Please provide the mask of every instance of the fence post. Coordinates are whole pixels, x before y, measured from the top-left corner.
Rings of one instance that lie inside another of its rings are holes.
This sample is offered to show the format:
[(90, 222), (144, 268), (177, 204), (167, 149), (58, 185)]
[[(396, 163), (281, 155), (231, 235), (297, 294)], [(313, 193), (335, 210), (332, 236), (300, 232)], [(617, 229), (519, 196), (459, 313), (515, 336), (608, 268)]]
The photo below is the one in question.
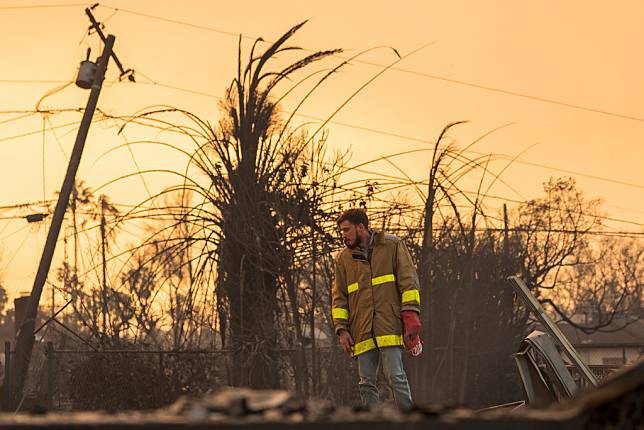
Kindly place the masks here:
[(53, 342), (49, 341), (46, 346), (47, 370), (47, 405), (46, 403), (47, 410), (52, 410), (53, 406), (53, 402), (55, 378), (55, 370), (54, 351)]
[(161, 382), (164, 374), (164, 358), (163, 351), (160, 351), (159, 354), (159, 382)]
[(5, 341), (4, 355), (5, 359), (4, 368), (4, 377), (2, 399), (1, 405), (3, 410), (9, 410), (10, 398), (12, 391), (11, 370), (11, 341)]

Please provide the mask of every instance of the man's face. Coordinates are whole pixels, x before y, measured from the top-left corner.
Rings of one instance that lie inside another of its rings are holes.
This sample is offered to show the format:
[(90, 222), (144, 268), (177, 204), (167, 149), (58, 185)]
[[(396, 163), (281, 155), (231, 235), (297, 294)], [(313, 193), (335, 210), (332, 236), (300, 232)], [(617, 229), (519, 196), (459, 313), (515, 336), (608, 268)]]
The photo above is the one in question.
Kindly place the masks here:
[(355, 249), (360, 243), (361, 239), (359, 233), (364, 227), (362, 224), (356, 225), (347, 220), (345, 220), (339, 224), (340, 230), (344, 244), (350, 249)]

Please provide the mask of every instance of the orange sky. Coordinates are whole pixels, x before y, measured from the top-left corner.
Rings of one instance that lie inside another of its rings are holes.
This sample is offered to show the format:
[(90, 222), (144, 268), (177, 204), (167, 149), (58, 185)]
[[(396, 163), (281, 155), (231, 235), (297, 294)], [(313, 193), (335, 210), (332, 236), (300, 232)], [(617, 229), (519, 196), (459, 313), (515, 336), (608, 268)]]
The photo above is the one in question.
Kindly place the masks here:
[[(308, 49), (346, 48), (350, 53), (385, 44), (405, 54), (428, 43), (434, 43), (398, 65), (407, 71), (390, 71), (374, 82), (335, 117), (335, 121), (423, 140), (433, 140), (447, 122), (470, 120), (449, 134), (463, 146), (496, 127), (511, 123), (474, 146), (476, 151), (515, 155), (534, 145), (521, 160), (612, 180), (573, 175), (589, 196), (603, 198), (608, 216), (644, 223), (644, 171), (642, 167), (644, 132), (644, 65), (641, 54), (643, 3), (639, 1), (605, 2), (569, 1), (519, 2), (515, 1), (311, 2), (117, 1), (113, 0), (94, 10), (98, 19), (106, 21), (106, 31), (117, 35), (115, 50), (126, 68), (135, 68), (139, 82), (155, 82), (219, 96), (235, 74), (237, 38), (224, 32), (274, 40), (298, 21), (311, 19), (292, 41)], [(96, 34), (80, 43), (88, 24), (82, 6), (15, 9), (11, 6), (77, 4), (73, 2), (0, 0), (0, 102), (0, 110), (33, 109), (39, 98), (58, 83), (17, 83), (13, 80), (69, 81), (89, 45), (96, 56), (100, 49)], [(39, 200), (60, 188), (76, 131), (74, 127), (13, 139), (8, 137), (43, 128), (42, 115), (11, 122), (2, 122), (17, 115), (0, 115), (1, 179), (0, 206)], [(0, 243), (3, 249), (3, 278), (11, 292), (30, 290), (45, 236), (45, 228), (27, 227), (23, 219), (2, 219), (25, 212), (0, 210)], [(127, 114), (156, 103), (176, 105), (215, 120), (217, 99), (152, 85), (122, 83), (104, 87), (98, 107), (117, 114)], [(98, 157), (122, 141), (112, 130), (96, 124), (91, 132), (78, 176), (94, 187), (134, 170), (133, 158), (126, 150)], [(355, 163), (395, 152), (429, 147), (426, 143), (339, 125), (330, 125), (330, 142), (334, 147), (351, 148)], [(345, 69), (302, 108), (301, 113), (324, 118), (379, 69), (358, 63)], [(563, 172), (516, 163), (502, 175), (518, 192), (496, 183), (492, 193), (515, 200), (540, 196), (542, 182)], [(89, 92), (71, 86), (42, 102), (45, 108), (84, 107)], [(138, 179), (105, 188), (115, 203), (139, 202), (147, 193)], [(134, 148), (134, 156), (142, 168), (175, 167), (178, 160), (151, 148)], [(429, 152), (398, 159), (399, 163), (412, 178), (425, 178)], [(383, 64), (393, 60), (392, 52), (382, 48), (364, 56), (363, 60)], [(45, 122), (46, 128), (80, 120), (80, 114), (51, 115)], [(156, 176), (145, 180), (150, 189), (160, 189), (169, 179)], [(138, 15), (133, 12), (186, 22), (212, 30), (172, 23)], [(642, 231), (641, 224), (610, 223), (617, 230)], [(111, 62), (107, 81), (117, 78), (116, 67)], [(536, 100), (545, 99), (588, 108), (582, 109)], [(383, 162), (371, 169), (390, 170)], [(46, 150), (43, 182), (43, 143)], [(502, 201), (490, 201), (491, 208)], [(284, 109), (293, 106), (290, 98)]]

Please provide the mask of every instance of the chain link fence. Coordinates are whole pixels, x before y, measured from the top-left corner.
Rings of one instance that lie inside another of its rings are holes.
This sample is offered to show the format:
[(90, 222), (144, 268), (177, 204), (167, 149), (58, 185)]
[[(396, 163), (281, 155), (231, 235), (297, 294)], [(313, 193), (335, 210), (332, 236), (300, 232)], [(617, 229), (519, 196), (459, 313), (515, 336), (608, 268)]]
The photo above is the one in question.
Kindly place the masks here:
[[(103, 350), (55, 349), (52, 342), (34, 348), (20, 410), (33, 410), (41, 407), (50, 410), (141, 410), (158, 408), (171, 404), (183, 396), (196, 397), (223, 387), (230, 386), (231, 373), (235, 365), (232, 351), (213, 351), (117, 350)], [(304, 398), (316, 398), (325, 399), (336, 405), (359, 403), (356, 363), (345, 356), (337, 347), (320, 347), (316, 351), (318, 373), (313, 376), (310, 365), (306, 370), (306, 384), (299, 384), (300, 395)], [(299, 391), (295, 381), (297, 373), (295, 365), (302, 352), (295, 350), (280, 350), (274, 366), (280, 381), (280, 388), (293, 392)], [(304, 350), (306, 362), (311, 363), (312, 353), (310, 348)]]

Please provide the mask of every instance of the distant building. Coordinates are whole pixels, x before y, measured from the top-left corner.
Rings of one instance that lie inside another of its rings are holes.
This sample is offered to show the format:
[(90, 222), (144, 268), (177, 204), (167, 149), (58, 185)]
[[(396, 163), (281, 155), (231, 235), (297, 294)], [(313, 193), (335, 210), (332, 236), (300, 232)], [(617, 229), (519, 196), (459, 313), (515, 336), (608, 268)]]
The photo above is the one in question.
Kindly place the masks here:
[(558, 326), (580, 355), (583, 361), (590, 366), (603, 366), (618, 367), (635, 362), (644, 356), (644, 321), (638, 320), (629, 324), (622, 318), (616, 318), (610, 325), (592, 333), (587, 334), (565, 322), (560, 322)]

